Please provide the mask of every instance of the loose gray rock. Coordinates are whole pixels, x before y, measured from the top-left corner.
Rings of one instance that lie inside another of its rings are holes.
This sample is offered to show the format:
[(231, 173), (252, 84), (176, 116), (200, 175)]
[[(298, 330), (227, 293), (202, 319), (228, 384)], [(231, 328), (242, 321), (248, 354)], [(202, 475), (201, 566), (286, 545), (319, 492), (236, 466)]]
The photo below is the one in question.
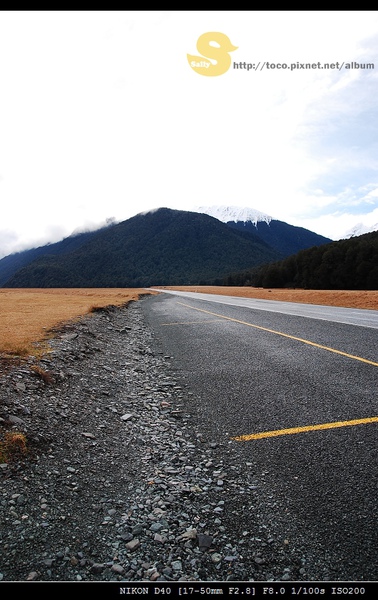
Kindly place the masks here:
[[(199, 417), (192, 409), (190, 391), (171, 368), (170, 357), (163, 355), (144, 319), (140, 300), (125, 307), (97, 311), (63, 327), (49, 342), (51, 351), (39, 362), (33, 359), (3, 370), (0, 375), (0, 440), (7, 431), (23, 430), (27, 439), (27, 453), (0, 465), (0, 536), (3, 549), (0, 578), (4, 581), (227, 581), (278, 580), (289, 573), (293, 581), (311, 578), (311, 557), (304, 557), (295, 539), (285, 545), (286, 531), (272, 530), (269, 511), (258, 492), (264, 484), (264, 474), (246, 482), (244, 470), (232, 458), (228, 444), (198, 434)], [(40, 366), (52, 376), (46, 381), (35, 376), (34, 366)], [(325, 558), (324, 575), (331, 576)], [(323, 573), (317, 564), (316, 578)]]

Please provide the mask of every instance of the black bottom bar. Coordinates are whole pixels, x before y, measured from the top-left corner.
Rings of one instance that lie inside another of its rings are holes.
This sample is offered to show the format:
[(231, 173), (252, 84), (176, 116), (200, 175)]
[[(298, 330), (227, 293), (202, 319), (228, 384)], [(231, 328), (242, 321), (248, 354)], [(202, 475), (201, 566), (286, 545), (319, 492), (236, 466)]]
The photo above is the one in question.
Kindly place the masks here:
[(50, 598), (59, 591), (101, 595), (107, 598), (132, 596), (159, 597), (204, 597), (218, 595), (225, 597), (242, 597), (246, 600), (253, 597), (266, 598), (274, 596), (289, 597), (310, 597), (331, 598), (351, 596), (355, 598), (364, 597), (369, 598), (371, 593), (378, 590), (378, 582), (373, 581), (363, 582), (286, 582), (236, 582), (152, 582), (82, 582), (2, 582), (0, 584), (0, 596), (6, 600), (17, 592), (38, 594), (38, 600)]

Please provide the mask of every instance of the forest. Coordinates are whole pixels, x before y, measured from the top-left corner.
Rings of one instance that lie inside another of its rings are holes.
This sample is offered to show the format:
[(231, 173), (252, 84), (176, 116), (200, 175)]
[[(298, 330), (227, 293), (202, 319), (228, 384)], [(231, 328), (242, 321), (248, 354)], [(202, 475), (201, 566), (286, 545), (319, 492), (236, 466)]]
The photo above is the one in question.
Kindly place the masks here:
[(217, 284), (237, 286), (249, 285), (257, 287), (272, 288), (332, 289), (363, 290), (378, 290), (378, 231), (303, 250), (282, 260), (272, 262), (247, 270), (229, 275), (221, 281), (217, 280)]

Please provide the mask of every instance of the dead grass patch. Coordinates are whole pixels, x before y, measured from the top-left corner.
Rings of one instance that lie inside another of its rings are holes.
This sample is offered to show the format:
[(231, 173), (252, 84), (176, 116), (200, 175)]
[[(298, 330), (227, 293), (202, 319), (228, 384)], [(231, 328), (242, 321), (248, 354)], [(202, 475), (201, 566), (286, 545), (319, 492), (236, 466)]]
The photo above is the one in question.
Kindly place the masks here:
[(23, 455), (27, 452), (27, 447), (26, 436), (22, 433), (14, 431), (5, 433), (3, 441), (0, 441), (0, 463), (6, 463), (13, 459), (17, 458)]
[(54, 380), (52, 374), (47, 371), (38, 365), (32, 365), (31, 368), (32, 372), (34, 372), (44, 383), (49, 384), (53, 383)]
[(147, 293), (145, 289), (133, 288), (109, 288), (79, 289), (73, 288), (55, 289), (16, 289), (2, 288), (0, 292), (0, 353), (4, 358), (23, 357), (30, 355), (41, 355), (47, 351), (47, 340), (53, 335), (52, 330), (68, 322), (76, 320), (85, 314), (89, 314), (107, 306), (122, 306), (138, 299)]

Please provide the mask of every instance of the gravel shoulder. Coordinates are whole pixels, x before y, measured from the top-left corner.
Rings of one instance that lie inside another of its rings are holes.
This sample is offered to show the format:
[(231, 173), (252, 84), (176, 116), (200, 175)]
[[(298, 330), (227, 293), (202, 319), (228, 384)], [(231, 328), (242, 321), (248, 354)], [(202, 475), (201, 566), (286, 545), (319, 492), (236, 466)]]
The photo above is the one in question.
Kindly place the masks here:
[[(160, 353), (144, 320), (140, 300), (125, 307), (100, 310), (62, 328), (50, 342), (51, 352), (38, 363), (43, 371), (35, 372), (32, 360), (2, 371), (0, 378), (0, 440), (5, 432), (15, 430), (25, 433), (28, 441), (28, 454), (0, 466), (0, 581), (67, 581), (71, 582), (88, 581), (300, 581), (332, 579), (329, 565), (304, 556), (300, 545), (290, 546), (277, 525), (272, 535), (269, 511), (254, 481), (245, 481), (241, 465), (230, 459), (228, 446), (208, 435), (205, 440), (197, 431), (195, 411), (191, 407), (191, 393), (175, 376), (168, 357)], [(248, 524), (251, 511), (259, 515), (259, 523), (252, 532)]]

